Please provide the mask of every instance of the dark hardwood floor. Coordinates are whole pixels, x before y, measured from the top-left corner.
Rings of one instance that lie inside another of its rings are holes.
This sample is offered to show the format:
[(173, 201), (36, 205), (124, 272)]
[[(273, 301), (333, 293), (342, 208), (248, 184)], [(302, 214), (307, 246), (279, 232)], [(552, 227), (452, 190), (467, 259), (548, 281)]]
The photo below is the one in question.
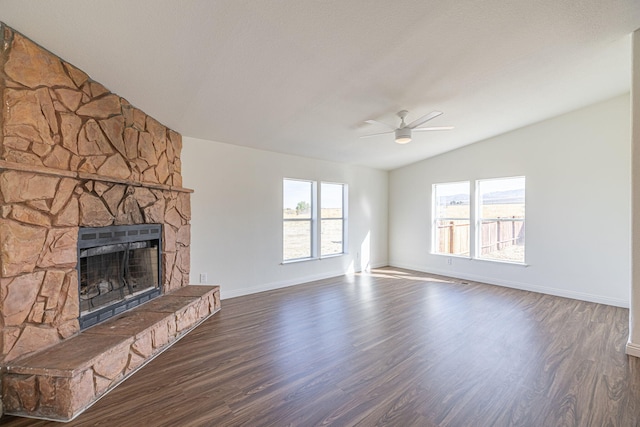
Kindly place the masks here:
[[(476, 283), (467, 283), (390, 267), (357, 276), (345, 276), (222, 301), (222, 310), (105, 397), (67, 426), (352, 426), (640, 426), (640, 360), (623, 354), (628, 334), (628, 310), (619, 308)], [(7, 417), (0, 420), (2, 426), (50, 426), (58, 423)]]

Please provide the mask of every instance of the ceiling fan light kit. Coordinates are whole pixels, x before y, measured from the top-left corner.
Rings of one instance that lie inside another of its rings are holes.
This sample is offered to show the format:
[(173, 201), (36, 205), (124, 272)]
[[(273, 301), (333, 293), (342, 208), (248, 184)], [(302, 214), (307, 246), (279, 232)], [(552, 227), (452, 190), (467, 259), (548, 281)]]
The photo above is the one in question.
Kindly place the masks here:
[(411, 141), (412, 137), (410, 128), (404, 127), (405, 128), (400, 128), (395, 130), (395, 142), (399, 144), (405, 144)]
[(407, 125), (404, 120), (408, 114), (408, 110), (402, 110), (397, 113), (397, 115), (401, 120), (400, 125), (395, 129), (388, 124), (371, 119), (365, 121), (370, 124), (379, 124), (391, 129), (390, 131), (379, 133), (361, 136), (361, 138), (393, 133), (395, 134), (395, 142), (399, 144), (404, 144), (409, 143), (412, 139), (412, 130), (419, 131), (448, 130), (454, 129), (452, 126), (426, 127), (418, 127), (444, 113), (438, 111), (434, 111), (419, 118)]

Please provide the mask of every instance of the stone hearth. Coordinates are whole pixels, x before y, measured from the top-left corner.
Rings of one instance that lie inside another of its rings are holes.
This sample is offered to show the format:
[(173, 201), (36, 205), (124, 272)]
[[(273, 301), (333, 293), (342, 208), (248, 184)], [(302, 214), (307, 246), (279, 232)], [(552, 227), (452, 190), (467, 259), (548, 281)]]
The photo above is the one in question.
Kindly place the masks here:
[(187, 286), (165, 295), (88, 330), (45, 351), (9, 364), (3, 381), (5, 389), (4, 400), (7, 414), (42, 418), (68, 422), (176, 341), (220, 309), (219, 288), (215, 286)]
[[(182, 187), (180, 154), (182, 147), (181, 135), (163, 125), (92, 79), (86, 74), (0, 22), (0, 95), (3, 101), (0, 119), (0, 361), (3, 396), (14, 396), (13, 383), (4, 381), (7, 366), (18, 366), (27, 359), (46, 360), (47, 354), (81, 341), (79, 334), (78, 233), (80, 227), (101, 227), (115, 225), (162, 224), (162, 290), (169, 294), (189, 285), (190, 245), (190, 190)], [(27, 416), (32, 405), (21, 405)], [(46, 388), (47, 380), (33, 380)], [(98, 359), (111, 357), (103, 354)]]

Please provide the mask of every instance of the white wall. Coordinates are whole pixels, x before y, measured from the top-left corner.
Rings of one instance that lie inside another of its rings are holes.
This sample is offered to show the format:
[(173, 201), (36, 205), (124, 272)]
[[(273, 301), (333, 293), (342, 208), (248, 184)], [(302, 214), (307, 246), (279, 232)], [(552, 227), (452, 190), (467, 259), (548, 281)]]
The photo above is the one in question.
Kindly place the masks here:
[[(619, 306), (628, 306), (630, 279), (631, 188), (630, 98), (625, 95), (456, 150), (391, 172), (389, 180), (389, 265), (396, 266)], [(526, 266), (456, 258), (448, 265), (446, 256), (430, 255), (431, 217), (431, 185), (437, 183), (521, 175), (526, 176)]]
[[(388, 172), (298, 157), (192, 138), (183, 137), (182, 162), (183, 186), (196, 190), (192, 196), (191, 247), (191, 283), (197, 284), (201, 273), (208, 273), (208, 283), (221, 285), (221, 296), (226, 298), (343, 274), (369, 266), (374, 267), (387, 265), (387, 226)], [(282, 265), (282, 181), (283, 177), (345, 183), (349, 185), (349, 254), (338, 257)]]

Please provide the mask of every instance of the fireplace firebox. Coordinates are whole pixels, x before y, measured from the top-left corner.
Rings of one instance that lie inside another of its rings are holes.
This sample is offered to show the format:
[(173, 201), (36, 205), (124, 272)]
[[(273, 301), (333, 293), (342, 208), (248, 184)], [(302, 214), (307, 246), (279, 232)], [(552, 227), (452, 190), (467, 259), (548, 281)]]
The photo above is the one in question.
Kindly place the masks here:
[(80, 328), (84, 329), (99, 323), (111, 317), (143, 303), (161, 294), (161, 244), (162, 226), (158, 224), (140, 224), (93, 228), (80, 228), (78, 242), (78, 272), (79, 286)]

